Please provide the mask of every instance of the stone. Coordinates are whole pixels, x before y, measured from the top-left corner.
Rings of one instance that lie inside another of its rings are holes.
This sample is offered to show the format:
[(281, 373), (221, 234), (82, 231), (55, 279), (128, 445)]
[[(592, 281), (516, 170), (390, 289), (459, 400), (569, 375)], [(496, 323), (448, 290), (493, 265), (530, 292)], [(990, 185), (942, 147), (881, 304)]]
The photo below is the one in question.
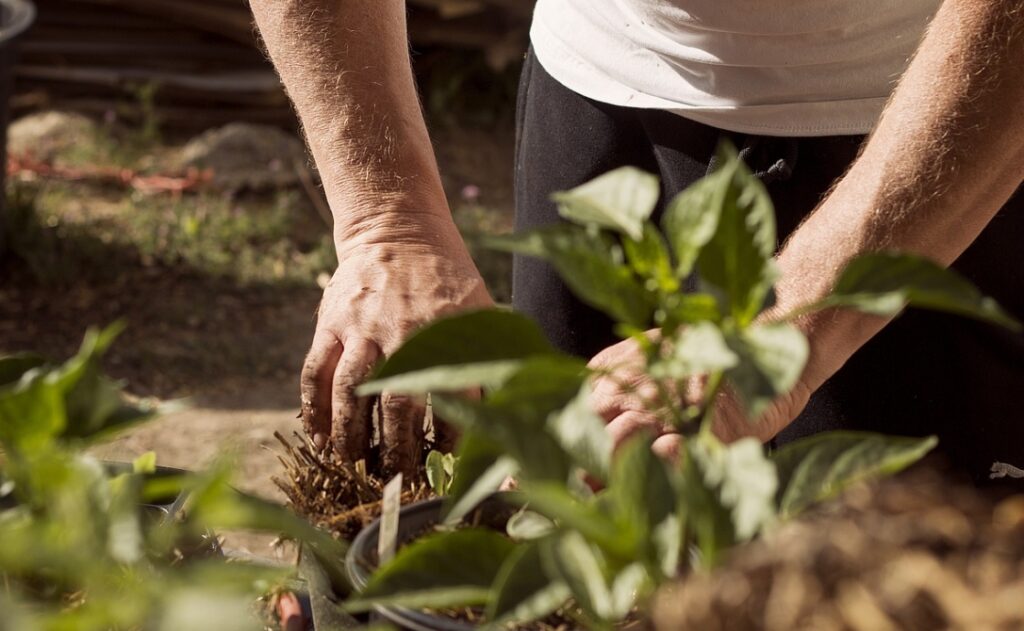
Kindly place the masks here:
[(28, 156), (34, 159), (50, 163), (61, 162), (71, 154), (83, 147), (92, 146), (99, 134), (97, 123), (82, 114), (56, 111), (44, 111), (26, 115), (11, 123), (7, 130), (8, 138), (8, 151), (11, 155)]
[(177, 166), (212, 170), (212, 186), (229, 191), (247, 190), (262, 191), (293, 186), (299, 182), (298, 169), (311, 169), (303, 143), (293, 135), (279, 128), (271, 126), (236, 122), (206, 131), (192, 139), (181, 148)]

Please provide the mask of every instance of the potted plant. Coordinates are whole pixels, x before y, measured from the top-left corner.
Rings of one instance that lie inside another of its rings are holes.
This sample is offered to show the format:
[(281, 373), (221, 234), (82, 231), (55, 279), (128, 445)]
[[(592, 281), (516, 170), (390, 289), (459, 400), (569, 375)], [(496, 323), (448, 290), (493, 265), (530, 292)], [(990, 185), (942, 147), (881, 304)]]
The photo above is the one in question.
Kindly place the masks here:
[[(489, 241), (496, 248), (545, 258), (583, 301), (604, 311), (645, 350), (645, 372), (658, 387), (649, 409), (685, 437), (675, 463), (653, 456), (650, 436), (635, 436), (612, 454), (612, 442), (587, 401), (594, 372), (578, 359), (556, 352), (531, 320), (509, 311), (487, 310), (453, 316), (422, 329), (381, 366), (360, 392), (431, 393), (434, 411), (463, 430), (455, 473), (443, 505), (405, 507), (400, 524), (417, 522), (393, 559), (375, 570), (357, 595), (342, 605), (350, 613), (376, 608), (407, 625), (395, 612), (476, 607), (491, 626), (536, 622), (557, 611), (585, 628), (611, 628), (642, 611), (654, 589), (682, 572), (717, 565), (724, 553), (863, 477), (898, 471), (934, 447), (934, 437), (900, 438), (849, 432), (817, 435), (769, 454), (754, 437), (723, 445), (712, 432), (715, 398), (721, 388), (730, 387), (752, 419), (797, 382), (808, 356), (807, 341), (791, 321), (797, 314), (827, 308), (848, 308), (892, 316), (908, 305), (945, 310), (1015, 328), (1020, 325), (958, 275), (920, 257), (890, 253), (866, 254), (848, 265), (828, 299), (764, 323), (757, 318), (772, 302), (776, 240), (773, 210), (766, 191), (728, 147), (720, 149), (718, 169), (667, 204), (660, 231), (649, 220), (660, 192), (657, 179), (628, 167), (556, 196), (565, 224)], [(475, 526), (464, 518), (512, 475), (521, 489), (512, 501), (522, 507), (506, 530)], [(698, 400), (680, 405), (677, 395), (697, 376), (707, 380)], [(409, 628), (453, 628), (442, 614)], [(471, 401), (459, 393), (482, 387), (483, 398)], [(695, 274), (698, 291), (683, 293), (684, 284)], [(436, 516), (434, 528), (421, 522), (427, 512)]]

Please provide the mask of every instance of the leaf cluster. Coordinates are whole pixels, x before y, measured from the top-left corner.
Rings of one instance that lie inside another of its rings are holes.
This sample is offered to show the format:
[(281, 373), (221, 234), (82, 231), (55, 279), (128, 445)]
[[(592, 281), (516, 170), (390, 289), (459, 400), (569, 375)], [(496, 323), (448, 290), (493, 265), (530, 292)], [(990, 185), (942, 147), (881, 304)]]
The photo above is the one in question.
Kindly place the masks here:
[[(765, 322), (758, 318), (773, 304), (777, 239), (772, 205), (765, 189), (728, 146), (721, 147), (715, 171), (666, 203), (659, 230), (650, 220), (660, 195), (657, 178), (631, 167), (615, 170), (575, 189), (554, 195), (565, 223), (522, 234), (491, 239), (491, 247), (545, 259), (581, 300), (611, 316), (647, 352), (645, 369), (661, 395), (648, 406), (688, 438), (675, 463), (654, 457), (648, 437), (635, 437), (616, 451), (587, 400), (593, 372), (581, 361), (555, 351), (527, 318), (495, 309), (457, 315), (421, 330), (381, 366), (363, 394), (385, 390), (432, 394), (436, 413), (463, 429), (454, 475), (447, 486), (446, 524), (455, 524), (511, 475), (518, 481), (523, 508), (504, 533), (475, 529), (448, 529), (409, 544), (375, 574), (350, 610), (385, 604), (415, 607), (484, 606), (491, 625), (539, 619), (556, 610), (572, 612), (588, 628), (608, 627), (628, 616), (660, 584), (686, 567), (713, 567), (729, 549), (864, 477), (895, 472), (920, 458), (936, 444), (935, 438), (897, 438), (850, 432), (817, 435), (770, 454), (753, 437), (725, 445), (711, 433), (715, 396), (727, 383), (752, 419), (797, 383), (808, 357), (808, 342), (792, 321), (799, 314), (826, 308), (849, 308), (892, 317), (907, 305), (948, 311), (1015, 328), (1020, 325), (957, 274), (921, 257), (894, 253), (869, 254), (850, 262), (827, 299)], [(696, 404), (684, 405), (676, 396), (694, 376), (706, 380), (703, 396)], [(478, 386), (484, 390), (480, 400), (469, 400), (459, 393)]]
[(158, 407), (126, 399), (119, 384), (102, 374), (100, 358), (121, 329), (114, 326), (100, 332), (89, 331), (78, 354), (59, 366), (34, 355), (0, 357), (0, 609), (5, 612), (0, 627), (21, 630), (200, 629), (262, 629), (254, 612), (253, 599), (285, 580), (287, 571), (226, 562), (210, 533), (212, 528), (242, 528), (279, 532), (304, 541), (341, 577), (337, 563), (345, 549), (281, 507), (234, 491), (228, 484), (230, 469), (226, 461), (201, 474), (157, 470), (155, 454), (145, 454), (127, 467), (101, 463), (83, 451), (91, 443), (158, 413)]

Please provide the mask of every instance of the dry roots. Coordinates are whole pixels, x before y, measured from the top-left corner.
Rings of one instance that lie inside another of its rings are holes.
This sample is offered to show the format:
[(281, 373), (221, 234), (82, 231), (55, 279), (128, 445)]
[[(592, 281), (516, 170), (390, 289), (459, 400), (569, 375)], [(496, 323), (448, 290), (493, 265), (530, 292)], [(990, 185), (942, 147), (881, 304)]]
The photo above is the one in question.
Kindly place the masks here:
[[(275, 436), (285, 449), (285, 454), (277, 456), (284, 468), (283, 477), (273, 477), (274, 484), (284, 492), (293, 510), (316, 525), (326, 529), (339, 539), (350, 540), (363, 528), (380, 515), (382, 491), (385, 482), (372, 472), (368, 472), (363, 462), (353, 464), (340, 461), (329, 451), (318, 451), (307, 437), (296, 434), (297, 444), (293, 445), (287, 438), (276, 432)], [(401, 502), (404, 505), (431, 497), (430, 489), (417, 481), (403, 491)]]
[(852, 490), (841, 501), (812, 516), (786, 526), (761, 541), (738, 549), (726, 566), (709, 574), (695, 574), (659, 594), (653, 611), (657, 629), (743, 630), (844, 629), (883, 631), (890, 629), (1007, 629), (1024, 627), (1024, 494), (997, 500), (969, 486), (955, 484), (932, 469), (919, 468), (902, 477)]

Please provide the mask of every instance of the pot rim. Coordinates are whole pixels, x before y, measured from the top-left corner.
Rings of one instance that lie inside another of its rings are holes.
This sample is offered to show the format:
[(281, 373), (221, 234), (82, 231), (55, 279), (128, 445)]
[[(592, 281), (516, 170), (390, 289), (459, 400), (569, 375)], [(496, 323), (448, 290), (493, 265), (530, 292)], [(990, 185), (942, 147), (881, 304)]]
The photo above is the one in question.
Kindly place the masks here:
[[(405, 607), (384, 605), (376, 605), (372, 608), (378, 614), (401, 628), (413, 631), (474, 631), (477, 626), (450, 618), (426, 613), (422, 611)], [(372, 572), (366, 557), (376, 546), (380, 525), (380, 518), (377, 518), (359, 532), (350, 545), (345, 558), (346, 573), (355, 591), (362, 590), (366, 585)], [(438, 523), (445, 497), (438, 497), (402, 506), (399, 512), (401, 533), (401, 518), (421, 517), (422, 523)], [(507, 506), (515, 505), (507, 498), (518, 496), (516, 492), (497, 492), (488, 496), (480, 502), (474, 510), (490, 502), (499, 502)]]

